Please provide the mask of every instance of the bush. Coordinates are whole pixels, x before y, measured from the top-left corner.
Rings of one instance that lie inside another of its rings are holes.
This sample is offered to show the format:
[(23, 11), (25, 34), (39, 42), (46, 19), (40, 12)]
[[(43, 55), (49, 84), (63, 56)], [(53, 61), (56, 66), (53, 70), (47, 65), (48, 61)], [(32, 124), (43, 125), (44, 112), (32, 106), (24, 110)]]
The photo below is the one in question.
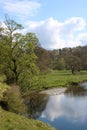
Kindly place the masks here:
[(5, 108), (3, 109), (7, 109), (9, 111), (14, 112), (18, 114), (24, 114), (25, 113), (27, 109), (26, 108), (22, 97), (21, 96), (18, 86), (15, 86), (15, 85), (11, 87), (8, 91), (4, 93), (3, 99), (0, 101), (4, 102), (2, 103), (7, 105), (3, 107)]

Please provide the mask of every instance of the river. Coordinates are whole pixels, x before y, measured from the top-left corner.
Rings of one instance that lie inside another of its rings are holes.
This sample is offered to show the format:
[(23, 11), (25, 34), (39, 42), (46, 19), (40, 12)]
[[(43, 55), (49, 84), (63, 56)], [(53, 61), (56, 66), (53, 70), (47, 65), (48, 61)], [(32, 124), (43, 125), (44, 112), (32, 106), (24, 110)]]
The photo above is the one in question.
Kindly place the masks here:
[[(56, 128), (56, 130), (87, 130), (87, 89), (87, 83), (85, 83), (80, 85), (83, 87), (84, 87), (85, 90), (81, 89), (83, 90), (77, 91), (73, 90), (62, 93), (58, 95), (48, 95), (42, 94), (34, 96), (35, 97), (32, 101), (31, 106), (30, 104), (31, 100), (29, 103), (29, 112), (31, 108), (31, 111), (32, 117), (38, 120), (40, 120), (46, 123), (49, 123), (51, 126)], [(34, 105), (33, 103), (34, 101)]]

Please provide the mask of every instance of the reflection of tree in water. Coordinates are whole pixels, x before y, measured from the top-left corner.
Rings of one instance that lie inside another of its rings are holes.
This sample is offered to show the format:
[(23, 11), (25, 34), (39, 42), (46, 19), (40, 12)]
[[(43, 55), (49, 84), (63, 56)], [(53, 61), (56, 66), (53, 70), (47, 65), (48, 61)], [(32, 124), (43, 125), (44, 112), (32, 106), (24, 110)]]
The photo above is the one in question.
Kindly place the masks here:
[(45, 109), (49, 96), (45, 94), (40, 94), (34, 93), (32, 94), (31, 94), (25, 98), (25, 104), (27, 105), (28, 109), (28, 116), (32, 118), (36, 118), (40, 116), (43, 110)]
[(71, 86), (66, 90), (65, 94), (67, 94), (69, 96), (87, 96), (87, 90), (80, 86)]

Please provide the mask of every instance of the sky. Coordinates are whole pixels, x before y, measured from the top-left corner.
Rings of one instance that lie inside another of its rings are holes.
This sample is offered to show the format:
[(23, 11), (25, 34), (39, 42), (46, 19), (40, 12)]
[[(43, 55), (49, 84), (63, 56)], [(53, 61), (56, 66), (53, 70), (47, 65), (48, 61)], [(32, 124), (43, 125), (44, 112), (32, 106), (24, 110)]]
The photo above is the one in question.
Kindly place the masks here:
[(57, 49), (61, 48), (70, 47), (82, 46), (87, 45), (87, 0), (0, 0), (0, 21), (2, 24), (5, 19), (5, 15), (7, 15), (18, 23), (22, 24), (24, 28), (22, 31), (22, 33), (33, 32), (37, 36), (42, 47), (46, 48), (47, 49)]

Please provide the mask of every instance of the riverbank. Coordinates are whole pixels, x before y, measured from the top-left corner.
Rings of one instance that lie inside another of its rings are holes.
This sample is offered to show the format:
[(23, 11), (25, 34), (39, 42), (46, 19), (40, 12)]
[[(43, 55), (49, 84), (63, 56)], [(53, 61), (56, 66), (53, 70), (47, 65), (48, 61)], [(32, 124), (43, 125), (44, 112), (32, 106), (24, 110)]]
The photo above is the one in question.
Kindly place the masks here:
[(50, 127), (50, 125), (43, 123), (43, 122), (31, 119), (28, 119), (23, 116), (20, 116), (14, 113), (8, 112), (4, 110), (1, 109), (1, 106), (0, 109), (0, 130), (55, 130), (55, 129)]
[[(17, 114), (13, 112), (9, 112), (3, 109), (2, 108), (0, 105), (0, 130), (56, 130), (53, 128), (51, 128), (51, 126), (47, 124), (37, 120), (29, 119), (25, 117), (20, 115), (21, 114)], [(3, 82), (3, 78), (1, 75), (0, 80), (0, 101), (1, 101), (3, 97), (3, 93), (8, 89), (10, 90), (9, 88), (11, 87), (7, 85)], [(10, 96), (13, 100), (10, 101), (12, 101), (14, 105), (11, 107), (17, 108), (18, 106), (17, 102), (14, 102), (14, 100), (15, 99), (19, 100), (19, 99), (16, 98), (18, 97), (14, 97), (14, 99), (13, 99), (12, 95)], [(20, 101), (19, 103), (20, 105), (21, 100)], [(3, 105), (5, 105), (4, 103)], [(10, 105), (12, 105), (11, 103)], [(22, 107), (21, 109), (23, 109)]]
[[(87, 71), (82, 71), (73, 75), (72, 76), (71, 71), (66, 71), (66, 70), (64, 71), (52, 71), (48, 73), (41, 75), (40, 74), (40, 79), (43, 79), (43, 86), (39, 86), (38, 88), (38, 85), (35, 89), (35, 91), (39, 91), (40, 89), (40, 93), (43, 93), (51, 95), (57, 95), (62, 93), (66, 91), (67, 87), (72, 83), (77, 83), (82, 81), (86, 81), (87, 79)], [(0, 108), (0, 117), (3, 117), (1, 118), (0, 119), (0, 128), (1, 128), (0, 130), (6, 130), (8, 126), (8, 130), (11, 129), (15, 129), (15, 126), (17, 126), (16, 130), (24, 129), (29, 130), (55, 130), (53, 129), (48, 125), (45, 124), (41, 122), (36, 123), (38, 122), (34, 120), (30, 120), (26, 118), (16, 114), (9, 112), (5, 111)], [(2, 81), (1, 79), (1, 83), (2, 87), (0, 89), (1, 94), (0, 92), (0, 96), (2, 99), (3, 93), (7, 88), (8, 88), (6, 84), (6, 87), (5, 85)], [(65, 87), (66, 85), (66, 89)], [(41, 83), (42, 85), (42, 82)], [(21, 123), (18, 123), (19, 122)], [(31, 126), (33, 127), (30, 127)]]
[(40, 92), (40, 94), (55, 95), (58, 95), (65, 92), (67, 89), (68, 88), (52, 88), (54, 89), (45, 90)]

